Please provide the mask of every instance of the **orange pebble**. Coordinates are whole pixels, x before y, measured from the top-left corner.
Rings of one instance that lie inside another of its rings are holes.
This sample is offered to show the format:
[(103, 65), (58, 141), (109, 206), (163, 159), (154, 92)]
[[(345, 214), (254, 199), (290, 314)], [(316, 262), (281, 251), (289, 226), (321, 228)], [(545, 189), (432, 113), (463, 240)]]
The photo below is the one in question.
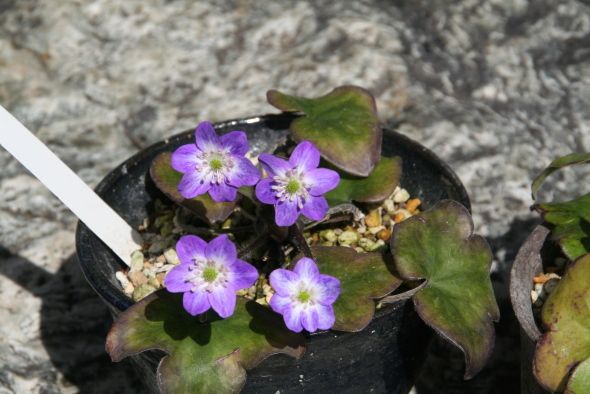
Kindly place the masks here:
[(418, 207), (421, 203), (421, 200), (417, 198), (413, 199), (411, 199), (406, 202), (406, 208), (410, 213), (414, 213)]
[(399, 223), (403, 221), (405, 219), (405, 215), (404, 214), (400, 212), (400, 213), (395, 214), (395, 217), (394, 215), (393, 219), (395, 223)]
[(377, 233), (377, 237), (384, 241), (388, 241), (391, 236), (391, 232), (387, 229), (383, 229)]
[(540, 283), (543, 284), (547, 282), (552, 277), (547, 274), (541, 274), (537, 276), (536, 275), (533, 279), (533, 282), (536, 284)]

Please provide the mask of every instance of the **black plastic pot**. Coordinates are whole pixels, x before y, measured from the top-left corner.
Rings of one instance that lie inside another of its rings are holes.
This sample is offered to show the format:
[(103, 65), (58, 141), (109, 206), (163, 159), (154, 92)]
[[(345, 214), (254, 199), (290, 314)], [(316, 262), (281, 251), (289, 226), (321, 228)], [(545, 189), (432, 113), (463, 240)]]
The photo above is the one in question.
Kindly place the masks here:
[[(422, 362), (432, 333), (419, 319), (410, 302), (401, 301), (380, 310), (367, 328), (359, 333), (326, 332), (309, 335), (305, 355), (298, 361), (281, 354), (271, 357), (249, 372), (243, 393), (365, 393), (407, 393), (412, 384), (415, 373)], [(149, 167), (153, 158), (161, 152), (170, 151), (181, 145), (193, 141), (193, 130), (179, 134), (152, 146), (137, 154), (108, 174), (97, 188), (98, 194), (134, 227), (138, 226), (147, 215), (155, 199), (163, 197), (153, 184), (149, 176)], [(465, 189), (453, 171), (429, 150), (404, 136), (389, 130), (384, 130), (383, 151), (384, 156), (400, 155), (403, 160), (403, 172), (401, 184), (412, 195), (421, 199), (425, 208), (443, 199), (455, 199), (470, 209), (470, 203)], [(115, 277), (115, 272), (122, 267), (117, 257), (80, 222), (76, 236), (77, 253), (83, 271), (89, 283), (102, 298), (115, 315), (132, 305), (133, 301), (124, 294)], [(263, 116), (219, 123), (215, 125), (217, 131), (243, 130), (248, 134), (251, 147), (255, 153), (271, 150), (287, 138), (288, 126), (293, 119), (291, 114)], [(156, 392), (155, 368), (162, 353), (150, 352), (133, 357), (149, 390)]]
[(547, 241), (550, 230), (541, 224), (534, 229), (519, 250), (510, 273), (510, 294), (511, 302), (520, 326), (521, 352), (521, 394), (543, 394), (548, 393), (537, 382), (533, 373), (533, 359), (537, 340), (541, 335), (541, 331), (534, 318), (532, 305), (531, 294), (533, 287), (533, 278), (543, 272), (543, 262), (556, 256), (557, 252), (557, 246)]

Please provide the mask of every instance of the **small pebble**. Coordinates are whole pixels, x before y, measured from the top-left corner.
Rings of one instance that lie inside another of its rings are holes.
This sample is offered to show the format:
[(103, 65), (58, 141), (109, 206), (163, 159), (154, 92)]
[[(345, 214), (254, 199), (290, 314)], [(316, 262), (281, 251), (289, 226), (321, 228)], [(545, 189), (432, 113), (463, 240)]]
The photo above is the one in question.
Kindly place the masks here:
[(176, 265), (180, 264), (180, 261), (174, 248), (168, 248), (164, 253), (164, 257), (167, 262), (172, 265)]
[(115, 273), (116, 279), (117, 279), (123, 288), (128, 284), (131, 282), (129, 280), (123, 271), (119, 271)]
[(393, 218), (393, 220), (395, 223), (399, 223), (405, 220), (405, 215), (403, 213), (399, 212), (400, 213), (395, 214)]
[(369, 232), (373, 235), (375, 235), (379, 233), (381, 231), (385, 229), (385, 227), (381, 225), (380, 226), (374, 227), (369, 228)]
[(406, 208), (410, 213), (414, 213), (417, 209), (418, 207), (421, 203), (420, 199), (416, 198), (415, 199), (411, 199), (406, 202)]
[(148, 295), (157, 290), (155, 288), (149, 284), (145, 284), (135, 288), (133, 292), (132, 297), (135, 301), (138, 301), (144, 298)]
[(142, 252), (140, 251), (136, 251), (131, 255), (130, 272), (139, 271), (143, 270), (144, 260), (144, 256)]
[(327, 241), (334, 243), (337, 241), (338, 237), (334, 231), (330, 229), (326, 230), (324, 230), (320, 232), (320, 237), (324, 238)]
[(377, 237), (382, 240), (385, 241), (389, 240), (391, 236), (391, 231), (387, 229), (383, 229), (377, 233)]
[(381, 224), (381, 216), (380, 209), (376, 209), (372, 211), (365, 217), (365, 223), (369, 228), (374, 227), (380, 226)]
[(399, 203), (406, 202), (410, 197), (410, 196), (407, 190), (403, 189), (400, 189), (396, 192), (394, 192), (393, 199), (393, 200), (395, 203)]
[(158, 282), (161, 286), (163, 286), (164, 280), (167, 273), (168, 272), (161, 272), (157, 274), (156, 273), (156, 278)]
[(387, 213), (392, 213), (394, 212), (396, 208), (393, 200), (389, 199), (388, 199), (384, 201), (383, 205)]
[(344, 232), (338, 237), (338, 242), (343, 246), (349, 246), (359, 241), (360, 235), (354, 231), (348, 230)]
[(134, 272), (129, 272), (128, 276), (131, 282), (135, 287), (140, 286), (147, 283), (148, 279), (145, 274), (141, 271), (132, 271)]

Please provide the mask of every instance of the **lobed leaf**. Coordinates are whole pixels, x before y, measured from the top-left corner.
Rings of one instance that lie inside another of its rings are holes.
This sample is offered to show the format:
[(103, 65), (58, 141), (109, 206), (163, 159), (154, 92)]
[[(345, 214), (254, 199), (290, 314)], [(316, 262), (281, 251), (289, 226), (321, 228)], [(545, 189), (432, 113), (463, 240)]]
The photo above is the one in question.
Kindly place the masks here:
[[(573, 367), (590, 357), (590, 254), (586, 254), (572, 263), (556, 287), (546, 300), (542, 312), (542, 322), (548, 331), (538, 340), (533, 362), (534, 372), (540, 384), (550, 391), (560, 391), (564, 389), (569, 375)], [(582, 385), (588, 366), (583, 366), (579, 373), (576, 385)]]
[(293, 120), (290, 127), (294, 138), (298, 141), (309, 140), (317, 146), (324, 158), (337, 167), (351, 174), (359, 176), (368, 176), (378, 162), (381, 153), (382, 131), (378, 121), (375, 101), (372, 95), (367, 90), (354, 86), (342, 86), (335, 89), (326, 95), (312, 99), (294, 96), (290, 96), (275, 90), (267, 91), (267, 99), (270, 104), (284, 111), (293, 112), (302, 112), (306, 115)]
[(568, 166), (586, 163), (590, 162), (590, 153), (574, 153), (558, 158), (551, 162), (548, 167), (543, 170), (533, 181), (531, 189), (532, 189), (532, 197), (534, 201), (536, 199), (536, 195), (539, 189), (547, 177), (556, 171), (560, 169)]
[(358, 253), (354, 249), (346, 247), (326, 247), (319, 246), (310, 248), (321, 273), (339, 278), (341, 285), (341, 293), (334, 305), (336, 320), (333, 330), (353, 332), (360, 331), (369, 324), (375, 313), (375, 300), (383, 297), (395, 290), (403, 282), (391, 273), (392, 263), (387, 257), (380, 253)]
[(338, 171), (340, 175), (340, 183), (336, 188), (325, 195), (330, 205), (335, 205), (354, 201), (370, 203), (383, 201), (393, 193), (395, 187), (399, 185), (402, 169), (402, 161), (400, 156), (394, 157), (382, 157), (379, 162), (369, 176), (365, 178), (360, 178)]
[(185, 199), (179, 192), (177, 187), (182, 178), (183, 174), (176, 171), (170, 166), (171, 153), (167, 152), (158, 155), (153, 161), (150, 168), (150, 174), (157, 187), (169, 198), (174, 202), (183, 206), (193, 212), (199, 217), (209, 223), (221, 222), (228, 218), (233, 211), (237, 203), (237, 200), (233, 202), (217, 202), (213, 201), (209, 194), (204, 194), (191, 199)]
[(425, 286), (413, 296), (416, 310), (423, 320), (443, 336), (461, 349), (465, 353), (466, 367), (465, 378), (470, 378), (482, 369), (491, 354), (495, 336), (493, 322), (499, 320), (499, 311), (494, 295), (489, 274), (492, 258), (490, 248), (483, 237), (473, 234), (473, 222), (467, 209), (455, 201), (446, 200), (439, 203), (432, 209), (410, 218), (396, 225), (390, 243), (397, 271), (404, 280), (426, 280)]
[(108, 335), (106, 349), (114, 361), (148, 350), (158, 349), (168, 353), (159, 364), (157, 373), (160, 390), (164, 393), (238, 393), (244, 384), (247, 370), (254, 367), (271, 354), (282, 353), (298, 358), (303, 354), (304, 336), (289, 331), (284, 325), (281, 316), (254, 302), (249, 302), (239, 297), (234, 315), (224, 320), (220, 319), (211, 311), (207, 312), (208, 323), (200, 323), (197, 317), (193, 317), (184, 311), (182, 304), (182, 295), (169, 293), (164, 290), (152, 294), (133, 305), (118, 317)]

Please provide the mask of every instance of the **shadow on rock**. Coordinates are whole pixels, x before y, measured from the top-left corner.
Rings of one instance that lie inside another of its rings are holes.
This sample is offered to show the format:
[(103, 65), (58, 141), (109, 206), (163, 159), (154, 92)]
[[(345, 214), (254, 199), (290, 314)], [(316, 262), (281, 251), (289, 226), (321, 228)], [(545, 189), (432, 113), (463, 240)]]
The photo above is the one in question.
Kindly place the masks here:
[(82, 393), (140, 393), (142, 389), (137, 377), (128, 362), (112, 363), (104, 348), (106, 335), (111, 325), (112, 320), (107, 308), (86, 282), (79, 267), (75, 255), (65, 261), (57, 273), (53, 274), (41, 268), (24, 258), (12, 254), (0, 245), (0, 259), (4, 261), (0, 266), (0, 273), (42, 300), (40, 324), (40, 334), (42, 342), (54, 367), (63, 374), (67, 382), (60, 382), (64, 385), (73, 384)]

